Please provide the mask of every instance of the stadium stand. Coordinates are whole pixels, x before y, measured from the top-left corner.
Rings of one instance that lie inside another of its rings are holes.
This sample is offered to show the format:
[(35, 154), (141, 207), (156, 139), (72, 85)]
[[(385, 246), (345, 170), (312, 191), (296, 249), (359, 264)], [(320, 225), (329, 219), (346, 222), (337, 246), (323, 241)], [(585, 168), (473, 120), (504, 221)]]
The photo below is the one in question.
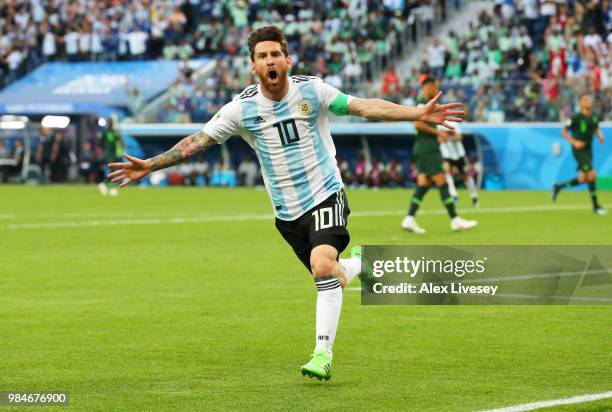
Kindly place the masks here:
[[(431, 36), (422, 44), (420, 69), (403, 77), (403, 97), (408, 103), (418, 88), (417, 73), (431, 72), (442, 79), (450, 99), (458, 96), (471, 107), (468, 120), (480, 122), (523, 121), (560, 121), (569, 117), (578, 94), (588, 91), (596, 96), (596, 113), (603, 119), (612, 120), (612, 70), (611, 66), (612, 32), (612, 10), (609, 1), (569, 0), (540, 1), (530, 0), (498, 0), (492, 13), (484, 11), (461, 34), (451, 31), (442, 38)], [(397, 100), (397, 96), (385, 92), (386, 87), (383, 80), (382, 96)]]
[[(125, 84), (126, 112), (137, 122), (202, 124), (252, 80), (246, 40), (251, 30), (267, 24), (276, 23), (287, 33), (294, 63), (294, 74), (318, 75), (342, 90), (358, 96), (381, 97), (403, 104), (415, 104), (422, 72), (434, 73), (443, 80), (444, 100), (464, 102), (469, 122), (562, 121), (569, 117), (578, 94), (589, 91), (596, 97), (595, 110), (602, 120), (612, 120), (611, 1), (573, 0), (496, 0), (483, 12), (462, 30), (441, 30), (465, 3), (457, 0), (355, 1), (323, 0), (245, 0), (201, 1), (139, 0), (126, 2), (82, 0), (15, 0), (0, 2), (0, 85), (7, 85), (46, 62), (68, 62), (78, 76), (97, 74), (81, 62), (112, 63), (126, 61), (143, 66)], [(410, 147), (398, 149), (392, 140), (340, 136), (336, 136), (339, 160), (348, 183), (362, 186), (411, 185), (413, 180)], [(77, 180), (76, 165), (83, 181), (99, 181), (103, 165), (97, 140), (99, 118), (108, 115), (97, 113), (96, 118), (80, 120), (78, 132), (70, 131), (54, 156), (55, 171), (51, 177), (51, 142), (42, 156), (38, 148), (45, 132), (38, 129), (31, 131), (31, 161), (54, 181)], [(227, 185), (258, 182), (260, 177), (252, 171), (248, 148), (232, 140), (227, 154), (217, 149), (177, 170), (170, 184), (208, 184)], [(7, 131), (0, 153), (3, 179), (14, 177), (20, 163), (20, 134)], [(496, 166), (489, 155), (477, 159), (474, 154), (487, 148), (476, 148), (472, 134), (466, 143), (476, 175), (483, 167), (490, 171)], [(143, 140), (139, 142), (146, 154), (157, 153), (175, 142), (176, 135), (165, 139)], [(418, 50), (419, 65), (406, 71), (400, 63), (409, 49)], [(162, 74), (161, 67), (143, 69), (147, 64), (172, 66), (164, 69), (167, 81), (143, 75), (147, 70)], [(44, 75), (58, 79), (64, 67), (57, 67)], [(149, 84), (138, 82), (142, 76), (150, 79)], [(359, 157), (367, 145), (368, 158)], [(115, 101), (108, 101), (108, 108), (117, 108)], [(190, 59), (205, 57), (198, 63)]]

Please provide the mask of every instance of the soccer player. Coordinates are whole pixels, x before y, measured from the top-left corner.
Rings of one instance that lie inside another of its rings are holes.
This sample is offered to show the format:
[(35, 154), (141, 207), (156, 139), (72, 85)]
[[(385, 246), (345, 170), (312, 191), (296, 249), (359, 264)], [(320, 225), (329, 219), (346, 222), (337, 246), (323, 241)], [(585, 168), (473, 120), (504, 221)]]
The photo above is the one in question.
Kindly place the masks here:
[(478, 196), (476, 186), (473, 178), (468, 172), (467, 168), (469, 163), (467, 159), (465, 149), (462, 142), (463, 136), (458, 125), (453, 124), (455, 130), (449, 133), (449, 137), (447, 141), (440, 143), (440, 150), (444, 163), (444, 167), (446, 175), (446, 180), (449, 188), (449, 192), (455, 201), (459, 200), (452, 172), (455, 169), (464, 182), (472, 201), (472, 206), (475, 208), (479, 207)]
[[(114, 163), (120, 161), (123, 155), (124, 149), (123, 141), (119, 132), (114, 127), (114, 122), (112, 117), (108, 117), (106, 128), (101, 135), (101, 144), (104, 155), (104, 160), (106, 164)], [(102, 195), (110, 194), (112, 196), (117, 196), (118, 192), (115, 187), (107, 188), (108, 181), (106, 177), (110, 170), (106, 170), (98, 186)]]
[(361, 272), (360, 258), (337, 259), (349, 242), (347, 219), (350, 212), (335, 158), (335, 149), (330, 133), (328, 111), (338, 115), (355, 115), (375, 119), (394, 121), (419, 119), (446, 126), (446, 121), (461, 121), (460, 103), (437, 105), (440, 94), (422, 107), (401, 106), (379, 99), (359, 99), (345, 94), (315, 77), (288, 75), (292, 63), (284, 33), (277, 26), (267, 26), (253, 31), (248, 38), (252, 73), (259, 78), (259, 84), (251, 85), (227, 104), (199, 131), (183, 139), (167, 152), (145, 160), (126, 155), (128, 162), (109, 164), (117, 170), (109, 175), (113, 182), (121, 182), (120, 188), (154, 171), (175, 165), (216, 144), (224, 143), (231, 135), (239, 135), (254, 149), (262, 168), (265, 185), (271, 199), (276, 219), (276, 227), (306, 268), (312, 273), (317, 290), (315, 348), (310, 361), (301, 368), (301, 374), (326, 380), (331, 377), (332, 349), (339, 320), (342, 302), (342, 287), (349, 283)]
[[(423, 234), (427, 231), (419, 226), (415, 220), (415, 216), (422, 201), (432, 183), (438, 187), (441, 199), (451, 219), (451, 230), (456, 231), (470, 229), (477, 225), (476, 221), (463, 219), (457, 215), (453, 198), (451, 197), (443, 168), (443, 161), (439, 144), (447, 141), (450, 137), (450, 132), (445, 130), (438, 130), (436, 124), (421, 117), (415, 124), (417, 132), (413, 153), (415, 158), (418, 171), (416, 189), (411, 200), (409, 211), (400, 224), (403, 229), (419, 234)], [(422, 93), (416, 102), (423, 106), (426, 102), (440, 93), (437, 78), (427, 74), (421, 81)], [(442, 126), (451, 126), (447, 123)]]
[(596, 173), (592, 163), (592, 144), (593, 136), (597, 135), (600, 144), (604, 143), (604, 137), (599, 127), (599, 121), (592, 111), (593, 102), (591, 96), (587, 94), (582, 94), (579, 101), (580, 111), (572, 116), (567, 122), (562, 131), (563, 136), (572, 146), (572, 152), (577, 163), (578, 177), (565, 182), (556, 184), (553, 187), (552, 198), (555, 202), (560, 191), (565, 188), (582, 184), (587, 182), (591, 198), (594, 212), (599, 215), (607, 215), (607, 210), (601, 207), (597, 200), (596, 187)]

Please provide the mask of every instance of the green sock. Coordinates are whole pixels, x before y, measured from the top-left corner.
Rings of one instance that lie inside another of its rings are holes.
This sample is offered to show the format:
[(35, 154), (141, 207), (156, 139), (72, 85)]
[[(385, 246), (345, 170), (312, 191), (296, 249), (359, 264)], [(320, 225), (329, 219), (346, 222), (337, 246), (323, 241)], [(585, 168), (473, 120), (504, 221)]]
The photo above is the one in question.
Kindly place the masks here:
[(453, 199), (450, 195), (447, 182), (438, 187), (441, 199), (446, 208), (451, 219), (457, 216)]
[(416, 213), (422, 201), (422, 200), (429, 189), (429, 186), (417, 186), (412, 198), (411, 201), (408, 215), (411, 216), (415, 216)]

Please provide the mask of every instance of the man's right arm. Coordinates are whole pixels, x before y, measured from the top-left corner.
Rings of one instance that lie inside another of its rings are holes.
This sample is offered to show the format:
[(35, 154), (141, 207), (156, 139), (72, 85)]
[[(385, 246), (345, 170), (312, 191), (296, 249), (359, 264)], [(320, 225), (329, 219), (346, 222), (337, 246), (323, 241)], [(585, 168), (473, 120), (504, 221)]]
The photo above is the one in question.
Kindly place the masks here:
[(568, 121), (565, 126), (562, 130), (562, 135), (574, 148), (579, 149), (583, 148), (584, 147), (584, 143), (572, 137), (569, 132), (569, 128), (571, 127), (573, 120), (573, 118), (569, 120)]
[(137, 181), (154, 171), (173, 166), (190, 158), (196, 154), (217, 143), (208, 134), (203, 131), (199, 131), (184, 138), (172, 148), (166, 152), (146, 160), (141, 159), (125, 154), (124, 155), (128, 162), (122, 162), (112, 163), (108, 165), (111, 168), (119, 168), (108, 175), (113, 183), (120, 183), (120, 187), (124, 187), (133, 181)]
[(139, 180), (154, 171), (170, 167), (183, 162), (217, 143), (222, 143), (232, 135), (239, 132), (238, 112), (239, 106), (232, 102), (227, 104), (205, 125), (203, 129), (184, 138), (168, 151), (154, 157), (145, 160), (136, 158), (127, 154), (123, 155), (129, 162), (110, 163), (108, 167), (120, 169), (107, 175), (113, 183), (120, 182), (120, 187), (124, 187), (131, 182)]
[(146, 160), (146, 166), (152, 171), (163, 169), (181, 163), (197, 154), (218, 143), (202, 130), (199, 131), (184, 138), (173, 147), (167, 151), (161, 154)]

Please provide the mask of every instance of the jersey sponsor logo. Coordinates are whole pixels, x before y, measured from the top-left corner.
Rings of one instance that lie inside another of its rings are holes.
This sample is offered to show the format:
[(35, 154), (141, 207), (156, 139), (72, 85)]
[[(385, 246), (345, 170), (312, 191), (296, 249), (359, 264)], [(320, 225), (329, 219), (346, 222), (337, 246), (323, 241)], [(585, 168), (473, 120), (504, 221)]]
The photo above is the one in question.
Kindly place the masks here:
[(302, 99), (297, 103), (298, 111), (301, 115), (307, 116), (311, 114), (313, 110), (313, 106), (312, 105), (308, 99)]

